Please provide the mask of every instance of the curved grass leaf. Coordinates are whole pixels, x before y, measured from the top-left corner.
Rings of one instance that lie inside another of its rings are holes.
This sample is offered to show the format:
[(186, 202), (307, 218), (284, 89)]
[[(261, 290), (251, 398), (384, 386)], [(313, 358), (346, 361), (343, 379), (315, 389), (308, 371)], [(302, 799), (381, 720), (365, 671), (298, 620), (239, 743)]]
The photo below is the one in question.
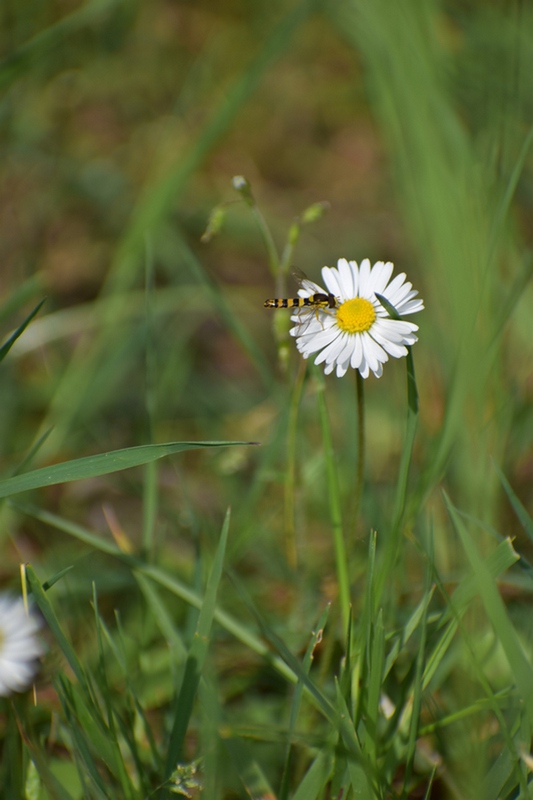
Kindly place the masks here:
[(103, 475), (145, 464), (166, 456), (186, 450), (214, 447), (255, 444), (250, 442), (210, 441), (203, 442), (178, 442), (144, 445), (117, 450), (60, 463), (10, 478), (0, 482), (0, 498), (37, 488)]
[(0, 362), (4, 359), (14, 343), (20, 336), (31, 321), (37, 314), (47, 298), (43, 298), (21, 324), (13, 333), (9, 338), (0, 348)]
[(523, 702), (527, 726), (531, 732), (533, 728), (533, 668), (524, 650), (514, 626), (495, 583), (480, 555), (478, 549), (456, 510), (451, 503), (449, 499), (445, 494), (445, 502), (453, 524), (458, 534), (474, 574), (478, 592), (488, 617), (494, 629), (496, 635), (507, 657), (519, 693)]
[(115, 0), (93, 0), (38, 33), (26, 42), (0, 62), (0, 90), (7, 89), (10, 85), (21, 77), (55, 48), (65, 43), (74, 33), (101, 22), (110, 11), (120, 4)]
[(293, 796), (293, 800), (315, 800), (323, 790), (331, 775), (333, 763), (333, 756), (328, 750), (324, 749), (318, 755), (310, 767), (298, 788)]
[[(197, 628), (187, 658), (183, 680), (175, 706), (175, 715), (167, 753), (165, 779), (169, 779), (181, 754), (182, 749), (198, 688), (209, 645), (211, 628), (215, 614), (218, 589), (222, 573), (229, 528), (230, 515), (228, 510), (223, 526), (219, 543), (210, 576), (208, 580), (202, 605), (198, 619)], [(168, 796), (168, 792), (164, 791), (162, 797)]]
[(516, 494), (512, 489), (511, 485), (502, 471), (497, 464), (494, 464), (496, 470), (498, 474), (509, 501), (518, 519), (529, 538), (533, 541), (533, 522), (526, 509), (520, 501)]

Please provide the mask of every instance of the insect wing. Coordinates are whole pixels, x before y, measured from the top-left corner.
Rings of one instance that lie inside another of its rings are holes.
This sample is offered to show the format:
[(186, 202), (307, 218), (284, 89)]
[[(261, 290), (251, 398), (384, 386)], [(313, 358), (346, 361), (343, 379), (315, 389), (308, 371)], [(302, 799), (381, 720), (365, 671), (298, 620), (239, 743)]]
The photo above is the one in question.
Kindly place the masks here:
[(303, 271), (296, 267), (293, 267), (291, 271), (292, 276), (299, 287), (300, 287), (299, 296), (304, 297), (309, 297), (317, 293), (323, 293), (324, 291), (322, 288), (308, 278)]

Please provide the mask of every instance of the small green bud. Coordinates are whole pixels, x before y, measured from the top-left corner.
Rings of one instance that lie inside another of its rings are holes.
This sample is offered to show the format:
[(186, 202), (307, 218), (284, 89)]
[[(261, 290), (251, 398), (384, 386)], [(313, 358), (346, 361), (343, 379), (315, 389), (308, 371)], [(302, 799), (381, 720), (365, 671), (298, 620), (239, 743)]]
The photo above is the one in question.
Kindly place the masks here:
[(315, 222), (323, 216), (330, 208), (330, 203), (326, 201), (322, 201), (313, 204), (304, 211), (301, 217), (302, 224), (307, 224)]
[(299, 221), (294, 221), (291, 225), (289, 229), (288, 236), (288, 242), (291, 247), (294, 247), (297, 243), (299, 239), (300, 235), (300, 225)]
[(249, 206), (255, 206), (255, 201), (251, 189), (251, 185), (247, 179), (243, 176), (233, 176), (232, 183), (233, 187), (241, 196)]
[(225, 205), (218, 205), (212, 209), (209, 217), (207, 226), (205, 231), (201, 237), (201, 242), (206, 243), (210, 242), (212, 238), (220, 232), (224, 223), (226, 215), (226, 210)]

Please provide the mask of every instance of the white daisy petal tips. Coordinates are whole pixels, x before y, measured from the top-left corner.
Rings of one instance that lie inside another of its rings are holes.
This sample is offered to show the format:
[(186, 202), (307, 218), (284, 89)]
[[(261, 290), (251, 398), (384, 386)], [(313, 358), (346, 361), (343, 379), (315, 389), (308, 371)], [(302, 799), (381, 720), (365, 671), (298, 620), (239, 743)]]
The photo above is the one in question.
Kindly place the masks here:
[(24, 691), (30, 684), (36, 672), (38, 658), (43, 652), (42, 644), (37, 635), (41, 623), (31, 612), (27, 613), (22, 599), (16, 599), (9, 595), (0, 595), (0, 696), (6, 697), (15, 691)]
[[(290, 332), (296, 339), (297, 348), (304, 358), (318, 352), (315, 364), (325, 363), (324, 372), (329, 375), (335, 369), (338, 377), (344, 376), (349, 367), (358, 370), (363, 378), (367, 378), (371, 370), (377, 378), (381, 376), (384, 364), (390, 356), (397, 358), (407, 356), (406, 346), (416, 343), (418, 326), (408, 321), (391, 319), (375, 293), (383, 295), (402, 317), (423, 310), (424, 305), (404, 273), (399, 274), (389, 283), (393, 270), (393, 263), (376, 262), (372, 267), (367, 258), (358, 266), (357, 262), (339, 258), (336, 268), (323, 267), (322, 272), (323, 280), (329, 293), (336, 297), (336, 308), (318, 308), (310, 320), (295, 314), (291, 318), (295, 325)], [(300, 297), (310, 297), (317, 292), (326, 294), (322, 288), (309, 281), (309, 286), (304, 285), (299, 293)]]

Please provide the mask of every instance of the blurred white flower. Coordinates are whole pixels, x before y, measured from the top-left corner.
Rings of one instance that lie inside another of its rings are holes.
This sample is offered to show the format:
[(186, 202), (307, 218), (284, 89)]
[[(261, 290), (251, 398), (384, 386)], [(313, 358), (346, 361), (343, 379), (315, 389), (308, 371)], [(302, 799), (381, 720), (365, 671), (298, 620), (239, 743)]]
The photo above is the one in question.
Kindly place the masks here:
[(383, 365), (390, 356), (397, 358), (407, 355), (406, 345), (413, 345), (417, 340), (418, 325), (402, 320), (392, 319), (375, 294), (385, 297), (401, 316), (421, 311), (424, 307), (421, 299), (414, 299), (418, 293), (406, 279), (405, 273), (400, 273), (389, 283), (393, 270), (393, 263), (376, 262), (372, 267), (368, 259), (363, 260), (359, 267), (357, 262), (339, 258), (336, 268), (323, 267), (322, 275), (327, 291), (307, 279), (299, 292), (300, 297), (311, 297), (317, 294), (334, 296), (336, 300), (335, 308), (321, 308), (303, 318), (298, 312), (290, 318), (297, 324), (289, 331), (296, 339), (297, 348), (305, 358), (319, 351), (315, 364), (325, 363), (325, 373), (329, 374), (336, 368), (337, 377), (343, 377), (350, 366), (358, 370), (363, 378), (367, 378), (371, 370), (378, 379), (382, 375)]
[(15, 598), (8, 594), (2, 594), (0, 598), (0, 696), (7, 696), (16, 691), (24, 691), (30, 684), (38, 667), (37, 660), (43, 652), (43, 647), (38, 635), (40, 621), (31, 611), (27, 613), (22, 598)]

